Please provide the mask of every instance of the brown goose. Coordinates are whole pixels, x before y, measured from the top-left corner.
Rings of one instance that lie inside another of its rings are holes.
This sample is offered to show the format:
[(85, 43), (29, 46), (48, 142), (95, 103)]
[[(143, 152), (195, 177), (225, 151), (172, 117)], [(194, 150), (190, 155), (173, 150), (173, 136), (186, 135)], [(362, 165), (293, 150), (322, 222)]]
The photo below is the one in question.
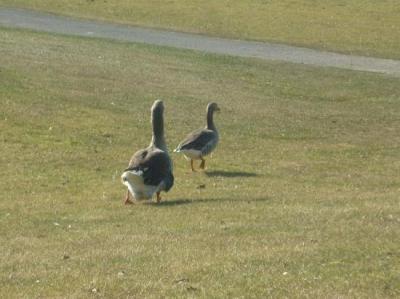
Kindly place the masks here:
[(194, 160), (201, 160), (200, 168), (205, 170), (205, 161), (204, 157), (211, 153), (216, 147), (218, 143), (219, 139), (219, 135), (214, 123), (213, 118), (214, 112), (219, 112), (220, 110), (216, 103), (209, 103), (207, 106), (207, 124), (205, 128), (194, 131), (187, 136), (178, 146), (174, 151), (183, 153), (185, 157), (191, 161), (191, 167), (192, 171), (195, 171), (193, 164)]
[(166, 145), (164, 135), (164, 123), (163, 118), (164, 106), (162, 100), (156, 100), (151, 109), (151, 118), (153, 134), (150, 145), (146, 148), (138, 151), (132, 156), (127, 169), (125, 169), (121, 177), (123, 183), (128, 189), (125, 201), (125, 204), (133, 203), (129, 197), (131, 193), (135, 200), (147, 199), (151, 199), (156, 192), (158, 203), (161, 199), (160, 192), (163, 191), (167, 192), (172, 188), (174, 181), (174, 177), (172, 171), (172, 162), (169, 156)]

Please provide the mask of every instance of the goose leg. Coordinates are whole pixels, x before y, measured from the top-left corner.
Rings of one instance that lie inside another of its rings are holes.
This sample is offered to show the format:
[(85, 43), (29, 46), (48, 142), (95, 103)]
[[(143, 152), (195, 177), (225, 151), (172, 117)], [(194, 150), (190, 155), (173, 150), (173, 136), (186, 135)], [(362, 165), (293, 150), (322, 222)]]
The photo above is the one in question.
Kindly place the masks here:
[(157, 203), (160, 203), (161, 199), (160, 192), (158, 192), (156, 193), (157, 197)]
[(200, 168), (204, 170), (205, 168), (205, 158), (204, 160), (201, 156), (202, 163), (201, 161)]
[(194, 162), (192, 158), (191, 160), (191, 168), (192, 172), (193, 172), (197, 171), (194, 169)]
[(129, 197), (130, 197), (130, 194), (128, 189), (126, 196), (124, 204), (125, 202), (125, 205), (132, 204), (133, 204), (133, 200), (132, 202)]

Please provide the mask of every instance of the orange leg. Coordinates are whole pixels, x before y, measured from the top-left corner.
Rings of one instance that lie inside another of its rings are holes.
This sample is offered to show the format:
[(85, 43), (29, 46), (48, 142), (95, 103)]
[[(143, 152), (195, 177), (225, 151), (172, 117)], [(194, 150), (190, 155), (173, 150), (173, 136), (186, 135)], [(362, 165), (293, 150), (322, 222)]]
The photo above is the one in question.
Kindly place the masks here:
[(197, 171), (194, 169), (194, 162), (192, 158), (191, 160), (191, 168), (192, 172), (193, 172)]
[(202, 163), (201, 161), (200, 168), (204, 170), (205, 168), (205, 158), (204, 160), (201, 156)]
[(160, 192), (158, 192), (156, 193), (157, 197), (157, 203), (160, 203), (161, 199)]
[(125, 202), (125, 205), (132, 204), (133, 204), (133, 201), (130, 200), (130, 193), (128, 189), (126, 196), (124, 204)]

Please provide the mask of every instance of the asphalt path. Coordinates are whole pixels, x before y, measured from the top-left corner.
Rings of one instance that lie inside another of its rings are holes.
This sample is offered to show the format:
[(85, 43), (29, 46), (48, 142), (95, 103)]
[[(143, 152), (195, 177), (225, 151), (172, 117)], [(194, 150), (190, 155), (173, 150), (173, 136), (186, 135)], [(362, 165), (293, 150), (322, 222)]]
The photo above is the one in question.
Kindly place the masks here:
[(77, 36), (104, 38), (139, 43), (193, 50), (211, 53), (226, 55), (257, 58), (265, 60), (272, 60), (326, 67), (331, 67), (361, 71), (381, 73), (400, 77), (400, 61), (398, 60), (348, 55), (305, 48), (265, 42), (257, 42), (210, 37), (202, 35), (160, 30), (81, 19), (61, 16), (23, 9), (5, 8), (0, 8), (0, 26), (11, 28), (20, 28), (53, 33)]

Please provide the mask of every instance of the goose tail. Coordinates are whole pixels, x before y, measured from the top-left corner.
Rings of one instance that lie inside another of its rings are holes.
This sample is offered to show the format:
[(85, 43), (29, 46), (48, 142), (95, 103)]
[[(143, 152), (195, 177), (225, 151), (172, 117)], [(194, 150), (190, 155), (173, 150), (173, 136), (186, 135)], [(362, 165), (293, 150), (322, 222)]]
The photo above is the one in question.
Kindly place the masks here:
[(143, 171), (141, 170), (127, 170), (122, 174), (121, 178), (124, 184), (129, 183), (133, 185), (143, 184)]

